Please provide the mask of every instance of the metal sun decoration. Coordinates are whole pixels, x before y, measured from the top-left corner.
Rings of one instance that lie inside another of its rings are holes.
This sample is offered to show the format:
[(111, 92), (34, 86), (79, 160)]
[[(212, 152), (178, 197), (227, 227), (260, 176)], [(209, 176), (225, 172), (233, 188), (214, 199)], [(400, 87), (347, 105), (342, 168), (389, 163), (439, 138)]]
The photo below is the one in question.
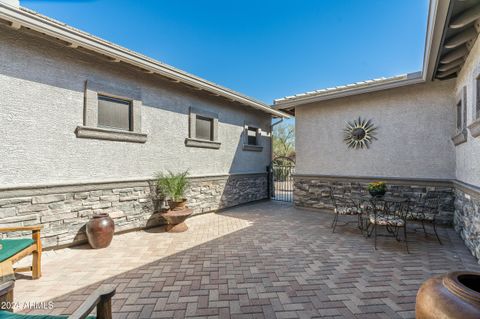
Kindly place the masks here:
[(346, 122), (347, 126), (344, 130), (344, 140), (349, 148), (359, 149), (357, 148), (369, 148), (369, 144), (375, 139), (375, 130), (377, 129), (370, 120), (366, 120), (359, 117), (358, 119), (351, 122)]

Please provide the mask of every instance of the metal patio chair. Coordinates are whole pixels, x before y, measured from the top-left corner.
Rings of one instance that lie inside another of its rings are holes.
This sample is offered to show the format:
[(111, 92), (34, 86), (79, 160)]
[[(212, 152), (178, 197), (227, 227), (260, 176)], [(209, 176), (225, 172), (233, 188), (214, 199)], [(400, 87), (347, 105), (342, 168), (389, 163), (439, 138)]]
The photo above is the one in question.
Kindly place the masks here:
[[(409, 201), (390, 201), (385, 198), (372, 198), (371, 203), (366, 205), (365, 208), (367, 215), (367, 219), (366, 236), (369, 237), (374, 236), (374, 249), (377, 250), (377, 236), (386, 236), (395, 238), (398, 241), (402, 241), (400, 237), (400, 232), (403, 228), (403, 239), (408, 254), (409, 252), (407, 234), (407, 216), (410, 204)], [(384, 227), (388, 234), (378, 234), (378, 227)]]
[(332, 203), (334, 207), (334, 211), (335, 215), (331, 225), (332, 229), (332, 232), (335, 232), (336, 227), (338, 223), (340, 216), (356, 216), (356, 220), (352, 221), (345, 221), (343, 225), (357, 222), (356, 223), (361, 230), (361, 211), (359, 206), (353, 200), (346, 197), (345, 192), (341, 195), (335, 195), (333, 188), (329, 187), (329, 196)]
[(436, 225), (436, 216), (438, 215), (440, 207), (440, 198), (428, 192), (422, 197), (419, 205), (418, 206), (417, 210), (411, 210), (408, 215), (412, 220), (420, 221), (425, 237), (428, 237), (429, 234), (432, 235), (431, 233), (427, 232), (425, 224), (430, 224), (433, 230), (433, 234), (442, 246), (442, 243), (437, 232)]

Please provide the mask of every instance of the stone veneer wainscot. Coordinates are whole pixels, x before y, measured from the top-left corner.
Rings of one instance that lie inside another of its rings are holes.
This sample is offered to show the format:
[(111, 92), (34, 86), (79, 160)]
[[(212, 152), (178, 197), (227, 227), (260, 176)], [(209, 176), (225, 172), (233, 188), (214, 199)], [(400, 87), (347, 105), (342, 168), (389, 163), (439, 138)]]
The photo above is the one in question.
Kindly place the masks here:
[[(84, 243), (86, 239), (85, 230), (85, 225), (91, 216), (98, 213), (109, 213), (115, 222), (116, 232), (120, 232), (156, 226), (164, 224), (163, 219), (158, 212), (160, 204), (156, 199), (155, 184), (153, 180), (134, 181), (103, 183), (96, 183), (56, 186), (7, 189), (0, 191), (0, 220), (2, 226), (14, 226), (43, 225), (42, 240), (44, 247), (50, 248)], [(189, 201), (189, 207), (193, 208), (195, 214), (204, 213), (245, 203), (260, 200), (267, 198), (267, 175), (263, 173), (256, 174), (240, 174), (202, 177), (191, 177), (191, 184), (186, 194)], [(16, 232), (13, 236), (24, 235)]]
[(475, 187), (457, 182), (455, 185), (455, 203), (454, 226), (456, 231), (458, 232), (473, 255), (480, 259), (480, 188)]
[[(333, 205), (329, 197), (329, 190), (331, 186), (336, 195), (346, 194), (347, 197), (364, 195), (368, 195), (367, 188), (367, 183), (380, 179), (352, 177), (302, 176), (297, 175), (294, 179), (295, 186), (294, 191), (294, 202), (296, 206), (300, 207), (322, 209), (333, 209)], [(441, 198), (440, 210), (436, 218), (437, 223), (446, 224), (452, 224), (454, 212), (454, 201), (453, 184), (449, 181), (428, 181), (416, 180), (388, 179), (384, 181), (388, 184), (387, 195), (406, 197), (414, 203), (428, 192), (432, 193)]]

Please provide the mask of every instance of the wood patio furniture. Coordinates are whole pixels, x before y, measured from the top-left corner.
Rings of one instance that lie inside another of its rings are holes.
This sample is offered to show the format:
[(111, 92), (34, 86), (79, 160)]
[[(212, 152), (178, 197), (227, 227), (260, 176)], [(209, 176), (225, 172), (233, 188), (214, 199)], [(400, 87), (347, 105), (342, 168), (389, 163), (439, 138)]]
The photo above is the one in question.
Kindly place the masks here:
[[(0, 233), (10, 232), (29, 231), (32, 233), (31, 238), (10, 238), (0, 239), (0, 282), (11, 279), (10, 276), (16, 272), (32, 272), (32, 278), (37, 279), (41, 277), (41, 261), (42, 245), (40, 237), (40, 231), (43, 226), (20, 226), (16, 227), (0, 227)], [(32, 255), (32, 266), (26, 267), (14, 268), (12, 265), (24, 257)]]
[[(39, 315), (15, 313), (11, 312), (11, 309), (0, 309), (0, 318), (5, 319), (56, 319), (60, 318), (77, 319), (91, 318), (104, 319), (111, 319), (112, 317), (111, 300), (116, 291), (116, 287), (112, 285), (102, 285), (96, 290), (70, 315)], [(0, 285), (0, 305), (13, 305), (13, 297), (14, 281), (10, 281)], [(96, 307), (96, 316), (89, 316), (89, 315)]]

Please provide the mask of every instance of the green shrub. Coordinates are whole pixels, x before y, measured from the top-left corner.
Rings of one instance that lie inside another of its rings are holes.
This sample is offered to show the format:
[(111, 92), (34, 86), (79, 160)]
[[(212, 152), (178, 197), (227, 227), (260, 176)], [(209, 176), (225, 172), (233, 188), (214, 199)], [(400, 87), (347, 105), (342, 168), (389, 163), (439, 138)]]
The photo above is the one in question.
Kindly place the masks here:
[(386, 190), (386, 184), (383, 182), (373, 182), (368, 184), (368, 189), (369, 191), (380, 192), (385, 192)]
[(188, 176), (188, 171), (183, 172), (174, 174), (169, 170), (167, 174), (161, 173), (156, 173), (156, 183), (158, 191), (160, 192), (169, 199), (178, 202), (184, 200), (184, 195), (189, 183), (187, 176)]

